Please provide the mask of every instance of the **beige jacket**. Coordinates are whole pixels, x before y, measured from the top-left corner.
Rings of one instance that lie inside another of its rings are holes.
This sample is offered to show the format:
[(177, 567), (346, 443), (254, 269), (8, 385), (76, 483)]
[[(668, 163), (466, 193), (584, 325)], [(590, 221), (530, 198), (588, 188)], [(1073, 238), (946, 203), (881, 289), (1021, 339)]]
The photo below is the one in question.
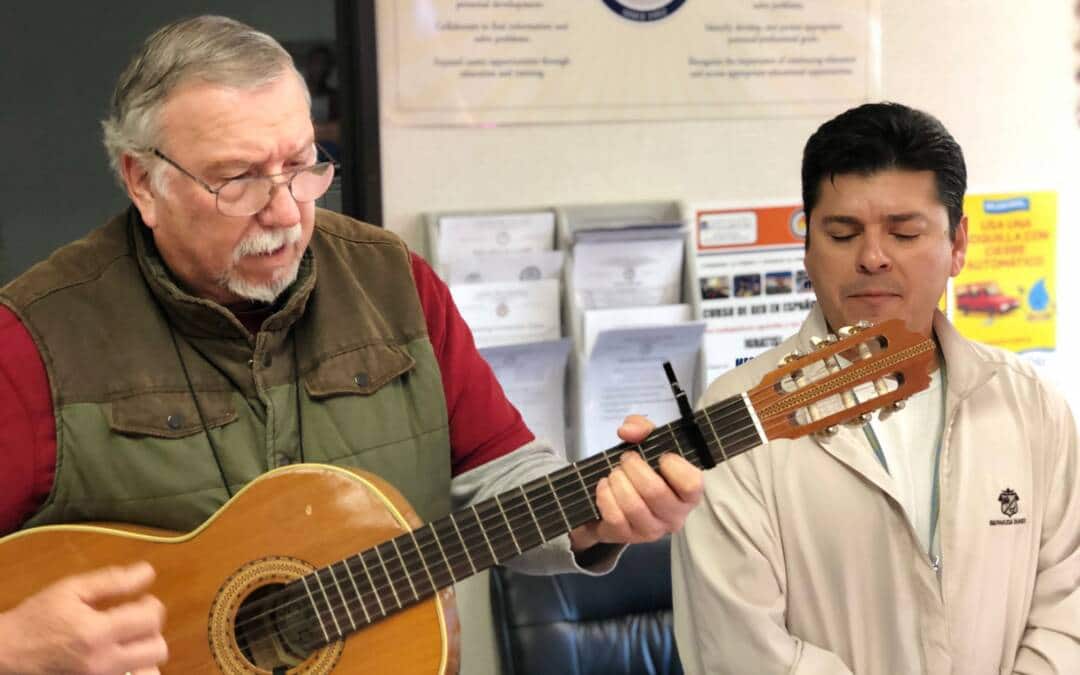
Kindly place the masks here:
[[(704, 498), (672, 541), (676, 640), (687, 674), (854, 673), (860, 675), (1034, 673), (1080, 674), (1080, 464), (1075, 423), (1066, 403), (1014, 355), (963, 339), (941, 314), (933, 323), (947, 367), (946, 409), (940, 463), (938, 534), (943, 554), (940, 581), (894, 492), (892, 481), (859, 428), (843, 427), (835, 437), (777, 441), (737, 457), (706, 473)], [(815, 309), (796, 337), (715, 381), (704, 396), (708, 404), (754, 386), (789, 350), (810, 350), (809, 337), (827, 333), (820, 310)], [(1019, 511), (1008, 518), (999, 497), (1008, 488), (1019, 496)]]

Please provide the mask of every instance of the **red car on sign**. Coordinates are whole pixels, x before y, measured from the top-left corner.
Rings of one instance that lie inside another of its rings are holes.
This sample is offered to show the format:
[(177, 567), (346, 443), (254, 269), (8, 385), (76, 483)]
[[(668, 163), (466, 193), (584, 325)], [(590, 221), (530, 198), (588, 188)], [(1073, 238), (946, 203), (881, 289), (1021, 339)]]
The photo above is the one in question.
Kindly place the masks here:
[(976, 313), (980, 312), (992, 315), (996, 314), (1003, 315), (1020, 307), (1020, 299), (1002, 293), (995, 282), (979, 282), (959, 285), (956, 291), (956, 300), (957, 308), (964, 314)]

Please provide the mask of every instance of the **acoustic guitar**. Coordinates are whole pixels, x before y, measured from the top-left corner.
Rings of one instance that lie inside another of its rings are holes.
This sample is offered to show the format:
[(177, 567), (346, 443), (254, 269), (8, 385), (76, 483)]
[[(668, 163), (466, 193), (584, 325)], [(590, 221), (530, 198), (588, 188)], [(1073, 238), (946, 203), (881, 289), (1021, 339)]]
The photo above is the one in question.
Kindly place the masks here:
[(452, 673), (457, 671), (456, 617), (452, 603), (451, 585), (599, 517), (594, 498), (597, 482), (616, 466), (622, 453), (633, 450), (656, 468), (661, 453), (674, 452), (705, 469), (773, 440), (832, 431), (837, 424), (864, 421), (873, 410), (898, 408), (907, 397), (928, 386), (934, 344), (894, 322), (841, 330), (842, 339), (830, 335), (809, 355), (791, 354), (754, 389), (694, 412), (676, 386), (683, 418), (656, 429), (640, 444), (625, 443), (438, 520), (421, 525), (396, 489), (371, 474), (321, 465), (302, 465), (276, 469), (251, 482), (194, 532), (180, 535), (140, 527), (92, 525), (50, 526), (21, 531), (0, 540), (0, 611), (12, 608), (28, 596), (67, 575), (146, 559), (158, 572), (150, 591), (165, 603), (168, 614), (164, 634), (171, 653), (163, 673), (395, 673)]

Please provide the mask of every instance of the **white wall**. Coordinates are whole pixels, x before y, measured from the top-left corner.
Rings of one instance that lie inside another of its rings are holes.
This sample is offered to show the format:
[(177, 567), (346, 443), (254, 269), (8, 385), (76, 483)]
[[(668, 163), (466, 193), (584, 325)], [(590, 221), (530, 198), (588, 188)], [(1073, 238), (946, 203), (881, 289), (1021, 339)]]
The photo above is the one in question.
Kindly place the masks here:
[[(784, 119), (656, 123), (576, 124), (553, 126), (484, 128), (382, 128), (382, 145), (385, 224), (415, 247), (421, 246), (420, 214), (429, 211), (654, 199), (742, 201), (747, 204), (800, 200), (799, 165), (804, 140), (824, 119)], [(1033, 0), (1010, 2), (987, 0), (882, 1), (882, 97), (931, 111), (945, 123), (966, 151), (971, 192), (1049, 189), (1060, 193), (1057, 289), (1059, 313), (1058, 339), (1060, 371), (1080, 356), (1080, 350), (1072, 340), (1080, 337), (1080, 288), (1071, 274), (1069, 252), (1080, 250), (1080, 173), (1077, 162), (1080, 134), (1073, 116), (1079, 93), (1072, 75), (1076, 62), (1072, 49), (1076, 23), (1071, 0)], [(485, 633), (486, 583), (472, 583), (461, 603), (465, 629), (465, 673), (495, 672), (490, 637)], [(1058, 377), (1075, 410), (1080, 410), (1080, 384)]]

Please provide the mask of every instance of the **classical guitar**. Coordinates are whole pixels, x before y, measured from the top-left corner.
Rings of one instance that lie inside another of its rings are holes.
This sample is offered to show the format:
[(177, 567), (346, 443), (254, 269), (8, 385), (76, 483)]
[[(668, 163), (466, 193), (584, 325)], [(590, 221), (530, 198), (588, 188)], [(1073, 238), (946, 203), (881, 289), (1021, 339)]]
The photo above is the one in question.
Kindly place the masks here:
[(654, 468), (663, 452), (675, 452), (706, 469), (771, 440), (828, 432), (838, 424), (861, 420), (877, 409), (900, 407), (902, 401), (928, 385), (933, 343), (893, 322), (841, 330), (842, 338), (829, 336), (809, 355), (791, 354), (755, 388), (693, 413), (683, 404), (683, 418), (657, 429), (641, 444), (623, 444), (436, 521), (421, 525), (400, 495), (390, 485), (369, 474), (320, 465), (302, 465), (274, 470), (250, 483), (197, 530), (183, 535), (126, 526), (50, 526), (19, 532), (0, 540), (0, 612), (62, 577), (104, 566), (148, 559), (159, 572), (151, 590), (169, 610), (165, 634), (171, 653), (163, 673), (441, 673), (457, 671), (451, 585), (597, 518), (594, 488), (628, 450), (640, 453)]

